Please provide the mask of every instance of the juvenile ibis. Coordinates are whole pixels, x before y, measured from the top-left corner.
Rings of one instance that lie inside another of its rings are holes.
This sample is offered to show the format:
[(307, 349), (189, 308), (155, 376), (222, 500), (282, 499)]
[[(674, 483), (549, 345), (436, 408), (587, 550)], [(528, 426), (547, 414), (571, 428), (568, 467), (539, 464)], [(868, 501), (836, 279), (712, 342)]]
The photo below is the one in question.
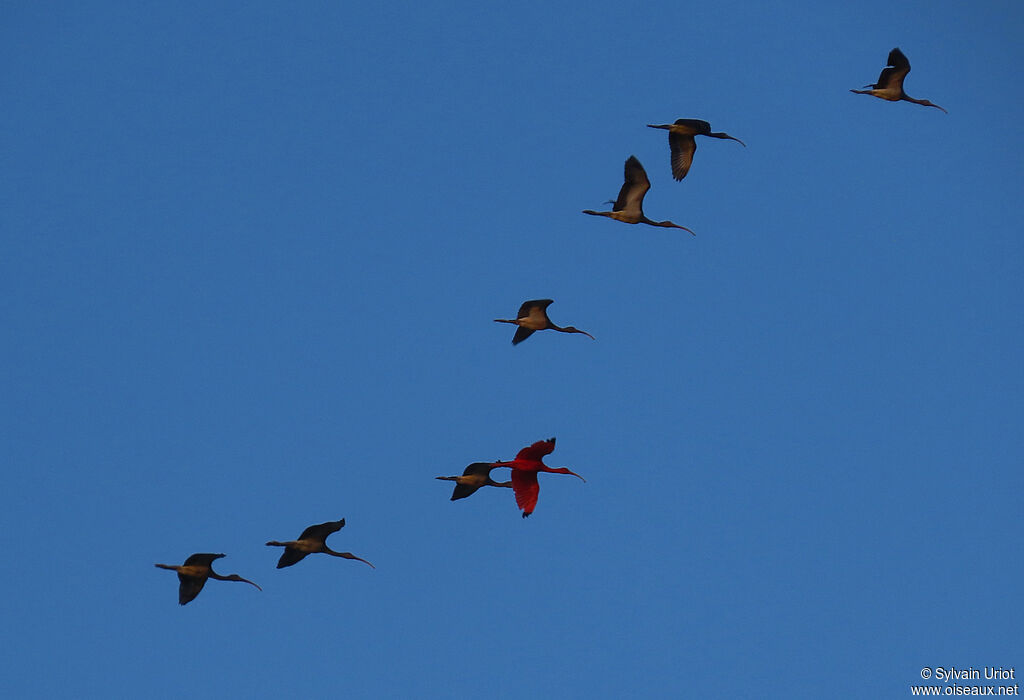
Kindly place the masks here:
[(179, 604), (184, 605), (196, 598), (209, 578), (224, 581), (237, 581), (249, 583), (262, 591), (260, 586), (255, 583), (236, 574), (222, 576), (212, 570), (212, 561), (227, 556), (222, 553), (194, 553), (186, 559), (183, 565), (154, 564), (158, 568), (176, 571), (180, 582), (179, 589)]
[(873, 84), (866, 85), (864, 90), (850, 89), (853, 93), (871, 95), (889, 101), (908, 101), (913, 103), (936, 108), (948, 114), (945, 109), (927, 100), (917, 99), (910, 97), (904, 92), (903, 85), (905, 79), (911, 68), (909, 61), (899, 48), (895, 48), (890, 51), (887, 61), (887, 66), (881, 72), (877, 82)]
[(348, 552), (337, 552), (330, 549), (326, 544), (327, 537), (345, 526), (345, 518), (338, 521), (326, 522), (308, 527), (302, 532), (297, 540), (284, 542), (274, 541), (267, 542), (266, 546), (279, 546), (285, 548), (277, 564), (278, 569), (293, 565), (305, 558), (308, 554), (323, 553), (338, 557), (360, 561), (374, 567), (371, 563)]
[(511, 467), (511, 481), (518, 507), (523, 511), (522, 517), (526, 518), (534, 511), (539, 493), (538, 472), (543, 472), (574, 475), (584, 481), (583, 477), (566, 468), (551, 468), (543, 463), (542, 458), (552, 452), (555, 446), (555, 437), (548, 440), (538, 441), (520, 450), (514, 460), (506, 462), (497, 462), (492, 465), (498, 467)]
[(515, 319), (493, 319), (497, 322), (514, 324), (518, 326), (512, 340), (513, 345), (520, 343), (538, 330), (553, 330), (568, 333), (580, 333), (594, 339), (592, 335), (573, 326), (561, 327), (554, 324), (549, 318), (546, 310), (549, 305), (553, 303), (552, 299), (529, 300), (522, 304)]
[(435, 478), (439, 480), (455, 481), (456, 483), (450, 500), (456, 500), (468, 497), (484, 486), (512, 488), (512, 481), (496, 482), (491, 478), (490, 473), (494, 467), (493, 463), (481, 462), (468, 465), (461, 476), (440, 476)]
[(635, 156), (631, 156), (625, 161), (624, 176), (624, 183), (613, 206), (613, 210), (609, 212), (601, 212), (590, 210), (582, 210), (586, 214), (604, 216), (629, 224), (643, 223), (654, 226), (679, 228), (696, 235), (692, 230), (669, 221), (656, 222), (646, 217), (642, 210), (643, 199), (650, 188), (650, 182), (642, 165)]
[(699, 135), (736, 141), (745, 147), (742, 141), (723, 132), (711, 132), (710, 124), (706, 121), (695, 119), (678, 119), (672, 124), (665, 124), (661, 125), (647, 124), (649, 128), (664, 129), (669, 131), (668, 137), (671, 154), (671, 167), (674, 179), (680, 181), (685, 178), (691, 166), (696, 147), (695, 135)]

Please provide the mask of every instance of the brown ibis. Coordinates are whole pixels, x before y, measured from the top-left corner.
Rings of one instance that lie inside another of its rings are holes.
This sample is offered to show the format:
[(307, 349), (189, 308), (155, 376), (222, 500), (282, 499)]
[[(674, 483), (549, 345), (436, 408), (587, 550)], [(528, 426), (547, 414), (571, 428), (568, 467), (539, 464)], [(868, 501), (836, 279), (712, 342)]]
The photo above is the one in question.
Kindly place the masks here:
[(653, 221), (645, 216), (642, 209), (643, 200), (650, 187), (650, 183), (644, 168), (635, 156), (631, 156), (625, 161), (624, 176), (624, 183), (610, 212), (601, 212), (590, 210), (582, 210), (586, 214), (604, 216), (629, 224), (643, 223), (654, 226), (679, 228), (696, 235), (692, 230), (669, 221)]
[(863, 86), (868, 89), (859, 90), (851, 89), (853, 93), (871, 95), (889, 101), (908, 101), (913, 103), (936, 108), (948, 114), (945, 109), (927, 100), (917, 99), (910, 97), (904, 92), (903, 85), (905, 79), (911, 68), (909, 61), (898, 47), (890, 51), (887, 61), (887, 67), (883, 68), (876, 83)]
[(294, 565), (310, 554), (317, 553), (324, 553), (332, 556), (361, 561), (375, 568), (371, 563), (348, 552), (337, 552), (330, 549), (326, 543), (327, 537), (345, 526), (345, 518), (338, 521), (332, 521), (310, 526), (302, 532), (297, 540), (284, 542), (274, 541), (267, 541), (266, 546), (279, 546), (285, 548), (277, 564), (278, 569)]
[(158, 568), (176, 571), (180, 582), (179, 589), (179, 604), (184, 605), (196, 598), (209, 578), (224, 581), (237, 581), (249, 583), (262, 591), (260, 586), (255, 583), (236, 574), (226, 575), (220, 575), (212, 570), (212, 561), (227, 556), (222, 553), (194, 553), (186, 559), (183, 565), (154, 564)]
[(468, 497), (484, 486), (512, 488), (512, 481), (496, 482), (491, 478), (490, 473), (494, 467), (493, 463), (479, 462), (468, 465), (461, 476), (439, 476), (434, 478), (441, 480), (456, 481), (456, 483), (450, 500), (456, 500)]
[(496, 467), (511, 467), (511, 481), (518, 507), (523, 511), (522, 517), (526, 518), (534, 511), (539, 493), (538, 472), (542, 472), (573, 475), (585, 482), (585, 478), (566, 468), (551, 468), (544, 464), (542, 458), (553, 451), (555, 446), (555, 437), (537, 442), (520, 450), (513, 461), (492, 463)]
[(696, 147), (695, 135), (699, 135), (736, 141), (745, 147), (744, 142), (723, 132), (712, 132), (709, 122), (696, 119), (678, 119), (672, 124), (664, 124), (660, 125), (648, 124), (650, 128), (669, 130), (668, 138), (671, 154), (671, 167), (674, 179), (680, 181), (685, 178), (691, 166)]
[(515, 345), (525, 340), (537, 330), (551, 330), (568, 333), (579, 333), (594, 339), (592, 335), (572, 326), (560, 327), (553, 323), (548, 316), (546, 309), (554, 301), (550, 299), (529, 300), (522, 304), (515, 319), (493, 319), (497, 322), (514, 324), (518, 326), (511, 343)]

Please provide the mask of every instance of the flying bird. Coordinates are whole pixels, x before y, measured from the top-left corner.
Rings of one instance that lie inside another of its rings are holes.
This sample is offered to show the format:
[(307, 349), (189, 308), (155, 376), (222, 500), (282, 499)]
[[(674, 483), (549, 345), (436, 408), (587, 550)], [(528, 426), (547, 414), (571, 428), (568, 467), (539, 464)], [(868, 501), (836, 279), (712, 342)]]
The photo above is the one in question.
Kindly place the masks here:
[(642, 210), (643, 199), (650, 188), (650, 183), (643, 167), (635, 156), (631, 156), (625, 161), (624, 176), (624, 183), (613, 206), (613, 210), (609, 212), (601, 212), (590, 210), (582, 210), (586, 214), (609, 217), (622, 222), (631, 224), (642, 223), (654, 226), (679, 228), (687, 231), (695, 235), (691, 230), (668, 221), (657, 222), (646, 217)]
[(538, 330), (552, 330), (569, 333), (580, 333), (594, 339), (592, 335), (572, 326), (560, 327), (551, 322), (546, 311), (547, 307), (554, 302), (550, 299), (529, 300), (522, 304), (515, 319), (493, 319), (497, 322), (514, 324), (518, 326), (512, 340), (513, 345), (520, 343)]
[(876, 83), (863, 86), (870, 89), (861, 90), (851, 89), (850, 91), (857, 94), (868, 94), (889, 101), (907, 101), (926, 106), (937, 108), (948, 114), (945, 109), (927, 100), (917, 99), (910, 97), (904, 92), (903, 85), (905, 79), (911, 68), (909, 61), (899, 48), (895, 48), (890, 51), (887, 61), (887, 66), (882, 70)]
[(542, 458), (553, 451), (555, 446), (555, 437), (548, 440), (538, 441), (520, 450), (514, 460), (506, 462), (497, 462), (492, 465), (498, 467), (512, 467), (511, 475), (512, 485), (518, 507), (523, 511), (522, 517), (526, 518), (534, 511), (539, 493), (538, 472), (543, 472), (574, 475), (584, 481), (583, 477), (566, 468), (551, 468), (544, 464)]
[(326, 544), (327, 537), (345, 526), (344, 518), (338, 521), (328, 522), (308, 527), (303, 531), (297, 540), (284, 542), (272, 541), (266, 542), (267, 546), (286, 547), (277, 564), (278, 569), (293, 565), (305, 558), (308, 554), (323, 553), (342, 558), (357, 560), (367, 564), (375, 568), (371, 563), (348, 552), (337, 552), (330, 549)]
[(680, 181), (685, 178), (691, 166), (696, 147), (695, 135), (699, 135), (736, 141), (745, 147), (742, 141), (723, 132), (711, 132), (710, 124), (706, 121), (695, 119), (678, 119), (672, 124), (665, 124), (661, 125), (647, 124), (649, 128), (664, 129), (669, 131), (668, 137), (671, 153), (671, 166), (674, 179)]
[(435, 478), (439, 480), (455, 481), (456, 483), (450, 500), (456, 500), (468, 497), (484, 486), (490, 486), (512, 488), (512, 481), (496, 482), (491, 478), (490, 473), (494, 467), (493, 463), (479, 462), (468, 465), (461, 476), (440, 476)]
[(226, 556), (222, 553), (194, 553), (185, 560), (184, 564), (180, 566), (161, 564), (154, 564), (158, 568), (176, 571), (180, 582), (179, 589), (179, 604), (184, 605), (196, 598), (203, 588), (208, 578), (224, 581), (237, 581), (249, 583), (262, 591), (260, 586), (253, 582), (234, 574), (222, 576), (212, 570), (212, 561)]

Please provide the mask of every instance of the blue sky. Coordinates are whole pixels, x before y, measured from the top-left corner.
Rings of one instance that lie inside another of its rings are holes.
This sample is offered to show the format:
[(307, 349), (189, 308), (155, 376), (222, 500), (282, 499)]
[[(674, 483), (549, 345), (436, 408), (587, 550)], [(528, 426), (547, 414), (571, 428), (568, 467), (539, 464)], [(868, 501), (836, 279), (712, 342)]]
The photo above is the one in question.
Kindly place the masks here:
[[(1021, 229), (1024, 11), (1018, 3), (614, 3), (416, 4), (38, 3), (5, 3), (0, 31), (0, 284), (6, 556), (0, 686), (8, 697), (220, 697), (906, 697), (922, 666), (1024, 666), (1019, 599), (1024, 396)], [(452, 504), (451, 484), (434, 481), (475, 461), (511, 459), (523, 445), (557, 435), (551, 466), (568, 466), (588, 480), (543, 474), (537, 512), (524, 522), (509, 491), (490, 489)], [(652, 181), (645, 212), (692, 228), (698, 236), (580, 215), (616, 195), (628, 155), (638, 156)], [(294, 539), (306, 525), (345, 517), (348, 525), (328, 542), (377, 566), (319, 556), (278, 572), (268, 539)], [(191, 605), (178, 607), (174, 574), (153, 568), (200, 551), (226, 552), (216, 569), (253, 579), (265, 589), (213, 581)], [(672, 181), (665, 133), (643, 125), (699, 117), (748, 144), (702, 139), (686, 180)], [(848, 93), (875, 80), (894, 45), (910, 58), (907, 93), (943, 105), (950, 113)], [(551, 318), (596, 336), (539, 333), (513, 348), (511, 326), (493, 323), (533, 298), (552, 298)]]

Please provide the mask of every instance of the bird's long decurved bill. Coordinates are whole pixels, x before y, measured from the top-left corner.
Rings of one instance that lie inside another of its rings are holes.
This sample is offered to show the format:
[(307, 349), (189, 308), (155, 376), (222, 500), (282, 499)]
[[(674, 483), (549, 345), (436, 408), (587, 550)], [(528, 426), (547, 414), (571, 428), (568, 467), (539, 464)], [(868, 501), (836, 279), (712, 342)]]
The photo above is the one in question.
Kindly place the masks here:
[(257, 588), (258, 590), (262, 591), (261, 586), (250, 580), (238, 576), (235, 580), (236, 581), (244, 582), (249, 584)]

